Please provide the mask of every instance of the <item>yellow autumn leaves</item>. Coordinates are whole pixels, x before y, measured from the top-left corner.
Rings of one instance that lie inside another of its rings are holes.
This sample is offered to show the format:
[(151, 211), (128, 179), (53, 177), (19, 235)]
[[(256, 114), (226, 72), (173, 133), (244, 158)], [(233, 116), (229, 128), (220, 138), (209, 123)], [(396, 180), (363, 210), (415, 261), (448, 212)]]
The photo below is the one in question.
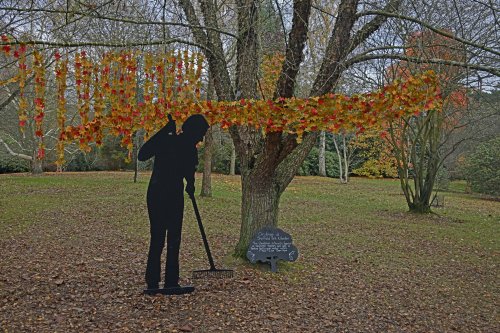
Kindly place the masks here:
[[(336, 132), (340, 130), (362, 132), (367, 128), (378, 126), (393, 119), (439, 107), (440, 99), (436, 76), (431, 70), (419, 76), (413, 76), (403, 81), (395, 81), (378, 91), (350, 96), (333, 94), (303, 99), (295, 98), (270, 100), (281, 68), (283, 56), (269, 56), (262, 65), (263, 75), (259, 88), (262, 96), (268, 99), (228, 101), (201, 101), (203, 65), (203, 57), (197, 53), (185, 51), (175, 51), (164, 53), (149, 53), (130, 51), (107, 53), (100, 57), (90, 57), (82, 50), (73, 56), (73, 71), (75, 79), (76, 105), (80, 120), (78, 125), (66, 125), (67, 84), (70, 67), (68, 57), (56, 53), (55, 73), (57, 88), (57, 113), (59, 130), (58, 163), (60, 167), (64, 162), (64, 143), (77, 140), (81, 149), (88, 151), (92, 142), (100, 145), (106, 133), (121, 137), (121, 144), (132, 151), (134, 134), (140, 133), (147, 138), (166, 123), (168, 113), (176, 120), (182, 121), (192, 114), (202, 113), (211, 124), (221, 124), (222, 128), (233, 126), (254, 126), (264, 132), (283, 132), (296, 135), (299, 142), (305, 132), (320, 130)], [(35, 77), (35, 122), (43, 151), (43, 137), (42, 126), (45, 104), (45, 67), (42, 52), (34, 51), (33, 69)], [(23, 51), (18, 57), (19, 65), (18, 81), (21, 89), (25, 86), (27, 69)], [(22, 93), (19, 114), (21, 127), (27, 118), (26, 105)]]

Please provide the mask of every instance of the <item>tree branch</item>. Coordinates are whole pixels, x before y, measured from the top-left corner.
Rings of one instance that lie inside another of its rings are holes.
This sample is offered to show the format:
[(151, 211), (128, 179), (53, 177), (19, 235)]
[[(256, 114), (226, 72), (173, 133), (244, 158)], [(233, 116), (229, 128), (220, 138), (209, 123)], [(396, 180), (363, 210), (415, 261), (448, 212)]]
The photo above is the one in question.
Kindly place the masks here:
[(405, 55), (399, 54), (362, 54), (364, 55), (354, 57), (342, 63), (346, 68), (354, 64), (359, 63), (364, 61), (382, 59), (391, 59), (402, 60), (414, 63), (425, 63), (446, 65), (478, 70), (481, 71), (487, 72), (496, 76), (500, 78), (500, 69), (495, 67), (485, 66), (477, 64), (472, 64), (456, 61), (442, 59), (436, 58), (427, 59), (414, 57), (410, 57)]
[[(388, 17), (381, 15), (377, 15), (375, 18), (366, 24), (352, 37), (347, 54), (351, 52), (368, 38), (372, 34), (379, 29), (382, 24), (386, 22)], [(399, 7), (401, 3), (401, 0), (391, 0), (385, 7), (382, 12), (389, 13), (394, 13)]]
[(323, 95), (331, 91), (340, 77), (342, 70), (339, 63), (347, 56), (349, 48), (350, 42), (350, 34), (356, 19), (356, 9), (360, 0), (342, 0), (339, 6), (338, 15), (329, 41), (326, 50), (321, 66), (310, 93), (311, 96), (318, 96)]
[[(195, 39), (198, 44), (203, 45), (203, 49), (208, 62), (210, 71), (213, 74), (214, 84), (218, 98), (222, 100), (234, 100), (234, 95), (229, 74), (228, 72), (221, 41), (220, 40), (220, 36), (216, 36), (219, 38), (219, 43), (212, 43), (210, 39), (217, 37), (206, 33), (202, 29), (191, 1), (187, 0), (180, 0), (179, 3), (181, 6), (187, 19), (191, 24), (191, 30)], [(213, 10), (213, 7), (204, 8), (207, 11)]]
[(204, 31), (201, 25), (197, 16), (194, 8), (190, 0), (180, 0), (179, 3), (182, 8), (187, 19), (191, 26), (190, 29), (197, 43), (201, 44), (208, 48), (209, 48), (209, 44), (207, 35)]
[(19, 153), (14, 152), (2, 138), (0, 138), (0, 143), (2, 143), (5, 147), (9, 153), (10, 155), (21, 158), (27, 160), (32, 161), (33, 158), (31, 156)]
[(455, 40), (467, 45), (475, 47), (494, 54), (500, 56), (500, 52), (482, 45), (469, 41), (459, 37), (447, 32), (434, 27), (433, 26), (418, 19), (403, 15), (391, 12), (385, 11), (379, 11), (369, 10), (371, 11), (366, 11), (358, 13), (358, 17), (369, 15), (377, 15), (396, 18), (413, 22), (423, 26), (428, 29), (438, 34)]
[(2, 7), (0, 7), (0, 10), (10, 11), (25, 12), (39, 12), (61, 14), (65, 14), (80, 15), (85, 17), (98, 19), (132, 24), (137, 25), (163, 25), (178, 26), (185, 27), (193, 29), (202, 29), (213, 30), (237, 39), (238, 38), (235, 34), (225, 31), (219, 29), (215, 27), (209, 27), (205, 26), (188, 24), (178, 22), (174, 22), (144, 21), (139, 21), (131, 19), (125, 18), (110, 17), (97, 14), (92, 14), (88, 12), (74, 11), (60, 10), (52, 9), (30, 8)]
[(294, 2), (293, 19), (292, 28), (289, 35), (289, 42), (287, 46), (286, 54), (281, 73), (276, 85), (276, 89), (274, 95), (274, 99), (281, 97), (292, 97), (293, 95), (296, 81), (296, 77), (304, 57), (303, 51), (307, 38), (309, 18), (311, 9), (311, 0), (295, 0)]
[(211, 51), (203, 45), (185, 40), (176, 38), (165, 40), (157, 40), (145, 42), (87, 42), (52, 42), (40, 40), (16, 41), (0, 42), (0, 46), (9, 45), (41, 45), (53, 47), (81, 47), (85, 46), (98, 47), (100, 46), (105, 47), (127, 47), (148, 46), (157, 45), (172, 44), (176, 43), (194, 46), (204, 50)]

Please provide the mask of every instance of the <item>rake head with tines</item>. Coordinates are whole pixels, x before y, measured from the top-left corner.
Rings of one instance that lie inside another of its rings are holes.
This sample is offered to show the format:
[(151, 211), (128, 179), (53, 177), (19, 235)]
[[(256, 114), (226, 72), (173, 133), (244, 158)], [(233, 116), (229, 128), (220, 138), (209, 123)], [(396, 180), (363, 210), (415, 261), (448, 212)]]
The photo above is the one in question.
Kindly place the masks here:
[(216, 278), (221, 278), (219, 279), (228, 278), (232, 278), (234, 273), (233, 274), (233, 270), (223, 269), (216, 269), (206, 236), (199, 212), (197, 206), (196, 201), (193, 194), (193, 196), (190, 196), (193, 206), (197, 220), (198, 224), (202, 237), (204, 245), (210, 265), (210, 269), (206, 270), (199, 270), (193, 271), (192, 276), (193, 279)]

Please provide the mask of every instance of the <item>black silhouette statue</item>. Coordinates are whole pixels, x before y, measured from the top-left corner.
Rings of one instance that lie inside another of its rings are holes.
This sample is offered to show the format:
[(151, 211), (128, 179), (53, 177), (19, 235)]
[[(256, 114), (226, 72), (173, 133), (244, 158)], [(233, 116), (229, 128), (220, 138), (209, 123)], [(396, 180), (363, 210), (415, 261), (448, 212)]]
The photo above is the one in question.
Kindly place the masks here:
[[(194, 197), (195, 189), (195, 172), (198, 161), (196, 144), (202, 141), (209, 126), (203, 115), (196, 114), (191, 116), (184, 122), (181, 133), (177, 135), (175, 123), (169, 115), (169, 122), (143, 145), (138, 154), (139, 161), (145, 161), (154, 156), (155, 157), (153, 170), (147, 192), (147, 204), (150, 223), (150, 243), (148, 259), (145, 277), (147, 285), (146, 294), (162, 293), (167, 294), (179, 294), (191, 292), (195, 289), (191, 286), (185, 287), (179, 287), (179, 253), (184, 205), (184, 198), (183, 194), (184, 186), (183, 178), (186, 180), (185, 190), (190, 197)], [(167, 254), (164, 285), (164, 289), (159, 289), (159, 283), (161, 279), (161, 256), (165, 243), (165, 237), (167, 242)]]

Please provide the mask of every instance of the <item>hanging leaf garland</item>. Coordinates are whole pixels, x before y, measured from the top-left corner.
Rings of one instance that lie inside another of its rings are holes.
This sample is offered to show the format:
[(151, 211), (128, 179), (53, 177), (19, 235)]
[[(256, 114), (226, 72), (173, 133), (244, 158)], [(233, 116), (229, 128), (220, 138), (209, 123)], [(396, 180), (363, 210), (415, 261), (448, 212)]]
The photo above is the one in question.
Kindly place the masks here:
[[(19, 82), (19, 107), (18, 111), (19, 127), (21, 132), (24, 133), (25, 126), (28, 119), (27, 111), (28, 105), (25, 95), (25, 91), (26, 81), (28, 73), (26, 62), (26, 45), (22, 44), (16, 45), (18, 46), (3, 45), (1, 50), (4, 55), (8, 57), (12, 56), (17, 59), (18, 63), (18, 71), (17, 75), (5, 80), (0, 80), (0, 86), (1, 86), (16, 82)], [(8, 43), (12, 40), (6, 35), (2, 35), (0, 38), (2, 42)]]
[(122, 139), (121, 141), (122, 145), (128, 149), (129, 153), (127, 157), (127, 161), (130, 162), (133, 146), (133, 135), (136, 129), (137, 120), (140, 114), (137, 110), (136, 101), (136, 91), (137, 87), (136, 78), (136, 72), (137, 68), (136, 63), (136, 57), (132, 54), (125, 54), (123, 57), (123, 64), (125, 68), (123, 87), (123, 100), (122, 104), (124, 112), (122, 134)]
[(260, 67), (261, 73), (261, 78), (259, 81), (259, 88), (262, 99), (268, 99), (273, 97), (274, 92), (276, 85), (276, 83), (279, 77), (285, 57), (283, 53), (276, 53), (264, 56)]
[(155, 116), (161, 119), (165, 117), (167, 96), (166, 88), (167, 89), (165, 82), (165, 67), (166, 65), (165, 60), (165, 56), (162, 54), (157, 54), (155, 58), (156, 58), (156, 82), (158, 94), (158, 97), (155, 110), (156, 112)]
[(77, 102), (77, 109), (79, 113), (82, 124), (84, 124), (85, 123), (82, 108), (83, 103), (81, 99), (82, 93), (81, 94), (82, 88), (82, 68), (83, 64), (82, 63), (81, 55), (78, 51), (75, 55), (75, 60), (74, 58), (75, 64), (74, 63), (75, 81), (76, 92)]
[[(203, 57), (199, 54), (187, 52), (148, 53), (130, 52), (107, 53), (98, 62), (94, 62), (82, 51), (75, 55), (74, 67), (77, 95), (77, 106), (81, 121), (80, 125), (63, 127), (64, 89), (60, 62), (55, 64), (60, 72), (58, 91), (58, 112), (61, 131), (60, 140), (68, 142), (77, 141), (83, 150), (90, 151), (90, 143), (100, 144), (106, 132), (120, 137), (123, 146), (132, 151), (132, 136), (140, 129), (144, 129), (146, 139), (167, 122), (167, 114), (182, 123), (190, 114), (203, 113), (210, 124), (221, 124), (223, 129), (234, 125), (247, 125), (261, 129), (263, 134), (270, 132), (283, 132), (296, 135), (299, 142), (306, 132), (320, 130), (333, 132), (346, 131), (364, 132), (368, 128), (380, 126), (391, 120), (441, 107), (441, 100), (436, 75), (431, 71), (400, 81), (395, 81), (378, 91), (350, 96), (333, 94), (303, 99), (295, 98), (271, 100), (207, 101), (200, 100)], [(41, 54), (37, 52), (35, 69), (36, 111), (35, 120), (40, 131), (43, 117), (45, 81), (41, 59)], [(264, 61), (263, 71), (273, 74), (270, 80), (274, 81), (279, 72), (283, 56), (274, 56)], [(143, 101), (137, 102), (137, 61), (144, 61), (143, 81)], [(264, 77), (262, 90), (265, 97), (270, 96), (274, 84)], [(19, 58), (19, 81), (22, 82), (23, 62), (21, 52)], [(88, 119), (93, 105), (94, 119)], [(20, 122), (24, 113), (20, 107)]]
[(82, 95), (80, 96), (82, 105), (81, 106), (81, 120), (83, 124), (87, 123), (89, 119), (90, 105), (90, 88), (92, 84), (92, 72), (93, 65), (87, 56), (85, 51), (81, 51), (82, 71), (82, 92), (81, 90)]
[(45, 75), (45, 67), (42, 54), (38, 51), (36, 49), (33, 53), (33, 64), (35, 87), (35, 97), (34, 102), (35, 110), (35, 114), (34, 118), (35, 122), (35, 135), (38, 140), (38, 150), (36, 155), (37, 159), (43, 159), (45, 155), (45, 148), (43, 140), (43, 124), (45, 105), (45, 90), (46, 86)]
[[(11, 50), (11, 46), (9, 45), (3, 45), (2, 47), (2, 51), (6, 56), (10, 56)], [(2, 42), (7, 43), (8, 43), (12, 40), (6, 35), (4, 33), (1, 37)]]
[(19, 80), (19, 112), (18, 110), (19, 125), (21, 132), (24, 132), (25, 126), (28, 119), (27, 111), (28, 103), (25, 94), (25, 89), (27, 76), (26, 53), (26, 45), (21, 44), (19, 48), (19, 53), (18, 64), (19, 70), (18, 74)]
[(55, 53), (56, 62), (55, 69), (55, 73), (57, 89), (58, 103), (57, 116), (57, 120), (59, 128), (59, 139), (57, 145), (57, 155), (58, 157), (56, 163), (57, 166), (60, 170), (65, 162), (64, 159), (65, 134), (66, 108), (66, 102), (65, 93), (67, 86), (67, 81), (68, 61), (67, 54), (64, 60), (60, 59), (62, 58), (59, 52)]
[(154, 84), (155, 74), (153, 70), (153, 55), (149, 53), (144, 55), (144, 81), (143, 96), (144, 102), (138, 104), (138, 109), (143, 109), (142, 120), (140, 121), (140, 125), (145, 131), (145, 139), (148, 139), (150, 135), (154, 130), (155, 110), (153, 106), (154, 92)]

